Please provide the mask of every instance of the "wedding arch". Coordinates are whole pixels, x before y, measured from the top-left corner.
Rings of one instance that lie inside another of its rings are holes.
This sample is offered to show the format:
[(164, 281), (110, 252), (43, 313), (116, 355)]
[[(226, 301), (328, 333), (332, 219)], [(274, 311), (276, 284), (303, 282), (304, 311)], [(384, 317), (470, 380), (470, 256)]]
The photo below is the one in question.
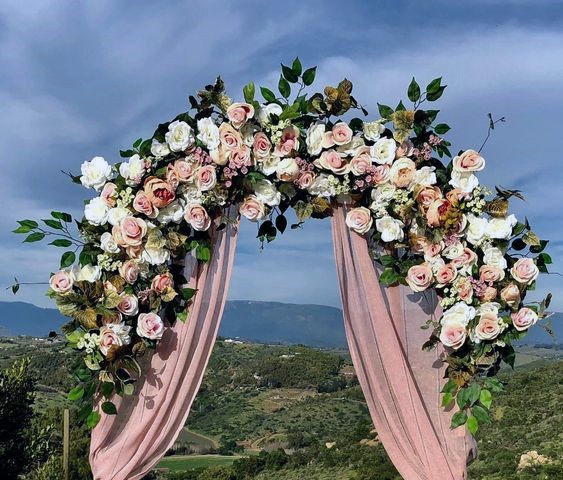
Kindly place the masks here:
[(288, 228), (287, 211), (293, 209), (298, 220), (291, 228), (298, 228), (309, 218), (331, 218), (335, 256), (348, 341), (352, 358), (378, 434), (397, 469), (407, 479), (465, 479), (468, 456), (475, 455), (472, 435), (488, 419), (493, 393), (503, 388), (495, 376), (502, 362), (514, 364), (513, 343), (544, 315), (550, 299), (525, 303), (525, 297), (552, 260), (528, 223), (508, 214), (509, 198), (522, 196), (519, 191), (496, 188), (495, 195), (480, 185), (476, 174), (486, 166), (481, 152), (469, 149), (451, 157), (450, 143), (442, 137), (451, 127), (436, 121), (438, 110), (421, 108), (439, 99), (446, 87), (438, 77), (422, 89), (413, 77), (408, 89), (409, 108), (402, 101), (394, 108), (378, 104), (380, 118), (370, 121), (350, 116), (352, 109), (368, 115), (352, 94), (352, 83), (346, 79), (320, 93), (306, 93), (315, 80), (316, 68), (304, 69), (298, 58), (289, 66), (282, 65), (277, 92), (260, 86), (260, 102), (253, 82), (243, 87), (244, 102), (234, 102), (227, 96), (221, 79), (189, 98), (190, 110), (160, 125), (149, 139), (138, 139), (114, 166), (99, 156), (83, 163), (74, 181), (100, 193), (85, 204), (84, 218), (76, 222), (80, 236), (71, 234), (73, 219), (67, 212), (53, 212), (49, 220), (22, 220), (16, 233), (27, 234), (26, 242), (54, 239), (50, 244), (64, 249), (60, 270), (51, 276), (49, 294), (61, 312), (72, 319), (64, 328), (70, 346), (83, 353), (84, 362), (75, 372), (78, 383), (68, 397), (83, 403), (79, 417), (93, 427), (90, 459), (95, 479), (141, 479), (167, 451), (183, 426), (202, 379), (215, 340), (228, 289), (240, 216), (258, 224), (258, 240), (269, 243)]

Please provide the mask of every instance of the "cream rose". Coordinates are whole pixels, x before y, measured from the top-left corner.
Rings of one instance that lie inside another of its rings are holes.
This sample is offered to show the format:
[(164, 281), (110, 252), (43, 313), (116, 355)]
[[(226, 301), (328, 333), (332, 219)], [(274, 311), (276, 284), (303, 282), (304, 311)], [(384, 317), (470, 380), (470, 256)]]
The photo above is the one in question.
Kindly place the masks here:
[(164, 325), (162, 320), (159, 315), (153, 312), (149, 313), (141, 313), (138, 318), (136, 331), (139, 336), (150, 339), (155, 340), (161, 339), (164, 329)]
[(512, 276), (517, 282), (522, 284), (527, 285), (531, 283), (536, 280), (539, 274), (539, 270), (532, 258), (520, 258), (513, 266), (510, 271)]
[(119, 245), (118, 245), (110, 232), (104, 232), (100, 238), (100, 243), (101, 249), (105, 252), (110, 254), (114, 254), (119, 253), (120, 249)]
[(168, 131), (165, 135), (165, 139), (170, 149), (174, 152), (178, 152), (186, 150), (188, 147), (192, 146), (195, 140), (193, 129), (185, 122), (177, 120), (169, 124)]
[(151, 154), (157, 158), (161, 158), (166, 156), (170, 153), (170, 149), (166, 143), (161, 143), (157, 140), (153, 138), (151, 145)]
[(375, 144), (370, 147), (370, 154), (374, 162), (380, 164), (391, 164), (395, 158), (396, 146), (395, 139), (381, 138)]
[(108, 213), (108, 223), (112, 225), (112, 226), (116, 225), (121, 222), (124, 218), (131, 215), (130, 210), (124, 207), (118, 206), (110, 209)]
[(449, 310), (444, 311), (441, 320), (441, 324), (444, 325), (450, 323), (460, 324), (466, 327), (470, 321), (474, 319), (476, 315), (476, 311), (474, 307), (470, 306), (463, 302), (458, 302), (448, 309)]
[(287, 157), (282, 159), (276, 166), (276, 174), (277, 178), (285, 182), (290, 182), (296, 179), (299, 174), (299, 166), (294, 158)]
[(81, 166), (81, 171), (82, 175), (80, 178), (82, 185), (88, 188), (93, 188), (99, 191), (111, 177), (112, 167), (107, 163), (103, 157), (96, 156), (92, 160), (84, 162)]
[(358, 207), (348, 210), (346, 217), (346, 225), (353, 230), (358, 233), (362, 235), (368, 232), (372, 228), (373, 220), (370, 210), (364, 207)]
[(91, 283), (98, 281), (101, 277), (101, 268), (98, 266), (96, 266), (89, 264), (83, 266), (78, 268), (75, 274), (76, 281), (85, 281)]
[(418, 265), (415, 265), (409, 268), (406, 278), (406, 280), (412, 290), (416, 292), (421, 292), (425, 290), (431, 286), (433, 282), (433, 272), (431, 266), (427, 263), (423, 263)]
[(323, 142), (326, 126), (322, 123), (314, 123), (308, 128), (307, 133), (306, 140), (307, 150), (309, 154), (314, 156), (319, 155), (322, 150), (323, 146)]
[(265, 217), (266, 213), (266, 209), (264, 204), (254, 195), (249, 195), (251, 196), (246, 197), (240, 206), (239, 209), (240, 214), (245, 217), (251, 221), (256, 222), (260, 220)]
[(486, 237), (488, 223), (487, 219), (480, 217), (476, 217), (472, 215), (467, 216), (468, 224), (466, 229), (465, 234), (467, 241), (474, 245), (480, 245)]
[(281, 106), (275, 103), (266, 104), (262, 105), (258, 111), (257, 116), (258, 121), (262, 127), (272, 122), (270, 116), (273, 115), (279, 116), (283, 111)]
[(264, 179), (257, 182), (254, 186), (254, 191), (257, 199), (266, 204), (270, 206), (276, 206), (280, 204), (281, 200), (281, 194), (276, 188), (274, 184), (268, 180)]
[(367, 140), (375, 142), (379, 139), (381, 135), (385, 130), (384, 124), (380, 121), (375, 121), (371, 122), (363, 122), (363, 130), (364, 136)]
[(504, 270), (507, 268), (507, 262), (502, 251), (496, 247), (489, 247), (484, 250), (483, 261), (486, 265), (499, 268), (499, 269)]
[(464, 193), (470, 193), (480, 184), (477, 178), (473, 173), (460, 172), (453, 170), (450, 178), (449, 184), (458, 189)]
[(145, 167), (145, 161), (137, 154), (135, 154), (126, 162), (121, 163), (119, 170), (121, 176), (125, 179), (127, 184), (131, 186), (137, 185), (141, 182), (146, 170)]
[(390, 173), (390, 179), (393, 184), (400, 188), (405, 188), (409, 187), (412, 183), (415, 175), (416, 169), (415, 163), (410, 159), (406, 157), (398, 158), (391, 166)]
[(515, 329), (519, 331), (524, 331), (526, 330), (537, 322), (539, 317), (536, 312), (531, 309), (527, 307), (523, 307), (517, 312), (511, 314), (511, 318)]
[(460, 155), (453, 158), (452, 163), (454, 171), (463, 172), (471, 172), (480, 171), (484, 169), (485, 165), (485, 161), (483, 157), (481, 157), (479, 153), (471, 149), (464, 152)]
[(72, 290), (74, 282), (74, 276), (70, 271), (62, 270), (52, 275), (49, 281), (50, 288), (54, 291), (59, 294), (64, 294), (68, 293)]
[(490, 219), (488, 223), (486, 232), (489, 237), (495, 239), (508, 239), (511, 237), (514, 226), (517, 224), (517, 219), (513, 214), (505, 218), (494, 218)]
[(185, 214), (185, 218), (188, 223), (197, 231), (205, 231), (209, 229), (211, 225), (211, 219), (208, 214), (206, 210), (202, 205), (196, 204), (190, 204), (186, 206)]

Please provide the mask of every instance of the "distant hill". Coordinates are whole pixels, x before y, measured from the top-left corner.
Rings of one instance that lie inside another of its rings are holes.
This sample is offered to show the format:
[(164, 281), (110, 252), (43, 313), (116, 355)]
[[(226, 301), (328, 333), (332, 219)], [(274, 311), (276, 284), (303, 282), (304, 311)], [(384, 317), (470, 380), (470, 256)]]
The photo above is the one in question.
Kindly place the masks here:
[[(221, 336), (267, 343), (301, 344), (319, 347), (340, 347), (346, 345), (341, 309), (320, 305), (237, 300), (227, 302), (225, 312), (219, 333)], [(57, 330), (65, 323), (65, 319), (56, 309), (42, 308), (23, 302), (0, 302), (0, 336), (8, 336), (23, 335), (39, 337), (47, 336), (50, 331)], [(538, 327), (532, 328), (526, 338), (520, 343), (529, 345), (540, 344), (563, 343), (563, 313), (556, 313), (550, 318), (556, 337), (555, 341), (544, 329)]]

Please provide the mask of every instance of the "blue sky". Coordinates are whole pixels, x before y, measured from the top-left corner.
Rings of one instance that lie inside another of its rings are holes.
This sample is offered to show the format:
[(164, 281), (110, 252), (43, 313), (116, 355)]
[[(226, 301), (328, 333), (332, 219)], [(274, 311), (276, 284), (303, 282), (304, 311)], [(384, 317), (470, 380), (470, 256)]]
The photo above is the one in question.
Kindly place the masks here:
[[(19, 218), (43, 218), (54, 208), (81, 215), (81, 204), (91, 193), (68, 182), (59, 170), (79, 171), (80, 164), (96, 154), (117, 162), (119, 151), (140, 136), (148, 137), (156, 125), (185, 110), (187, 97), (221, 73), (232, 97), (240, 97), (241, 87), (251, 79), (261, 85), (276, 85), (280, 60), (289, 63), (298, 54), (305, 65), (318, 65), (318, 89), (347, 77), (354, 82), (356, 98), (377, 118), (376, 102), (397, 104), (413, 75), (423, 84), (440, 75), (449, 86), (439, 105), (442, 119), (454, 128), (448, 135), (456, 150), (480, 146), (487, 130), (487, 112), (508, 119), (496, 131), (484, 151), (488, 168), (480, 175), (481, 183), (523, 189), (528, 201), (511, 204), (518, 217), (528, 216), (540, 237), (551, 239), (550, 250), (555, 262), (553, 270), (563, 271), (563, 152), (559, 145), (563, 99), (563, 2), (545, 0), (403, 1), (227, 1), (219, 0), (189, 1), (83, 2), (35, 0), (26, 1), (4, 0), (0, 3), (0, 158), (2, 186), (0, 190), (0, 285), (9, 285), (15, 274), (23, 281), (42, 281), (57, 267), (59, 251), (39, 245), (21, 245), (21, 239), (10, 233)], [(231, 299), (273, 300), (340, 305), (332, 253), (329, 221), (311, 221), (301, 231), (290, 231), (260, 252), (254, 224), (243, 223), (230, 294)], [(553, 309), (563, 311), (563, 277), (544, 275), (537, 296), (551, 290), (555, 295)], [(15, 297), (2, 289), (0, 300), (21, 300), (49, 306), (41, 288), (26, 287)]]

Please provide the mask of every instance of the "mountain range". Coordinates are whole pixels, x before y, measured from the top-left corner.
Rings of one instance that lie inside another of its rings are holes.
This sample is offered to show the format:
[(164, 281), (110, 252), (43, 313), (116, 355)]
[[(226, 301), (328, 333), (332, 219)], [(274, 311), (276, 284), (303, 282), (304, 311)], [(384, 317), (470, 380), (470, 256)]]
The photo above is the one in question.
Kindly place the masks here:
[[(319, 347), (344, 347), (346, 343), (341, 310), (337, 308), (323, 305), (282, 303), (274, 302), (234, 300), (227, 302), (219, 333), (220, 336), (265, 343), (301, 344)], [(58, 331), (67, 320), (55, 309), (41, 308), (29, 303), (19, 302), (0, 302), (0, 336), (14, 336), (21, 335), (39, 337), (47, 336), (50, 331)], [(555, 333), (555, 340), (543, 328), (533, 327), (521, 344), (544, 344), (563, 343), (563, 313), (556, 313), (551, 318), (552, 328)]]

